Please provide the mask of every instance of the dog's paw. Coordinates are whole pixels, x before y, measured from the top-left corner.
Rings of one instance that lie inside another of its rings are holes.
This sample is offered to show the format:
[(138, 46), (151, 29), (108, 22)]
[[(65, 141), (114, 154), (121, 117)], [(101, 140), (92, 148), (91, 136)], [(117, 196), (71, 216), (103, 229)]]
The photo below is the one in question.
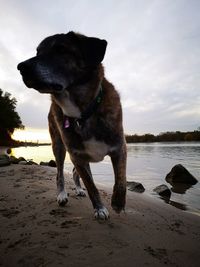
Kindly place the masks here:
[(95, 214), (94, 212), (95, 219), (106, 220), (109, 218), (109, 214), (108, 210), (104, 207), (97, 209), (95, 209)]
[(111, 205), (114, 211), (119, 214), (121, 211), (125, 209), (125, 206), (123, 205), (119, 205), (117, 202), (117, 204), (112, 201)]
[(65, 191), (61, 191), (58, 195), (57, 197), (57, 201), (60, 206), (64, 206), (68, 201), (68, 195)]
[(82, 188), (76, 188), (76, 195), (82, 197), (86, 197), (86, 194)]
[(120, 187), (116, 188), (118, 189), (115, 188), (115, 189), (112, 196), (111, 205), (113, 209), (116, 213), (120, 213), (121, 211), (125, 209), (126, 197), (126, 188)]

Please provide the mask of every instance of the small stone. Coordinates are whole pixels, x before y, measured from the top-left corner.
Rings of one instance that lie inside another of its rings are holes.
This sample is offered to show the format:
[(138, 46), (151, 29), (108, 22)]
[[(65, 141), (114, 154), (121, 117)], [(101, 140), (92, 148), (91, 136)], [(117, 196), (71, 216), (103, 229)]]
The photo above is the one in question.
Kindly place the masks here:
[(25, 161), (27, 160), (23, 157), (19, 157), (18, 160), (21, 161)]
[(46, 162), (41, 161), (40, 164), (42, 166), (48, 166), (48, 164), (50, 163)]
[(6, 155), (1, 155), (0, 158), (0, 167), (2, 167), (10, 165), (10, 160), (8, 156)]
[(18, 164), (19, 163), (19, 159), (14, 156), (10, 156), (10, 162), (13, 164)]
[(145, 190), (144, 186), (142, 184), (138, 182), (131, 181), (127, 181), (127, 186), (129, 191), (135, 191), (133, 192), (143, 193)]
[(39, 165), (37, 163), (31, 160), (27, 162), (30, 164), (28, 165)]
[(48, 164), (48, 166), (53, 167), (57, 167), (55, 160), (50, 160)]
[(160, 185), (153, 189), (153, 191), (154, 191), (161, 196), (164, 197), (170, 198), (171, 194), (171, 190), (169, 189), (167, 185), (163, 184), (161, 185)]

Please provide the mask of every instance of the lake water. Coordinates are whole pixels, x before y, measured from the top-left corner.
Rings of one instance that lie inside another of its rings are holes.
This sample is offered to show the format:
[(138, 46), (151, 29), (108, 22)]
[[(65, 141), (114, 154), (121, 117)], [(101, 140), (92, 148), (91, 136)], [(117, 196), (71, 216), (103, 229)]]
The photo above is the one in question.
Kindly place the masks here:
[[(172, 167), (177, 164), (181, 164), (189, 170), (198, 181), (200, 181), (200, 142), (182, 142), (180, 143), (146, 143), (128, 144), (127, 180), (131, 180), (140, 182), (144, 185), (146, 193), (154, 195), (153, 190), (155, 187), (161, 184), (166, 184), (170, 188), (172, 186), (165, 181), (166, 174), (169, 173)], [(189, 188), (177, 188), (172, 194), (169, 205), (170, 204), (184, 210), (193, 210), (200, 213), (200, 182)], [(13, 149), (12, 152), (16, 157), (22, 156), (27, 159), (32, 159), (38, 163), (41, 161), (48, 161), (54, 158), (52, 151), (51, 146), (40, 146), (36, 147), (21, 147)], [(114, 179), (113, 176), (113, 172), (109, 156), (105, 157), (104, 161), (97, 163), (92, 163), (91, 167), (94, 178), (98, 183), (112, 187)], [(73, 167), (67, 153), (65, 163), (65, 170), (71, 172)]]

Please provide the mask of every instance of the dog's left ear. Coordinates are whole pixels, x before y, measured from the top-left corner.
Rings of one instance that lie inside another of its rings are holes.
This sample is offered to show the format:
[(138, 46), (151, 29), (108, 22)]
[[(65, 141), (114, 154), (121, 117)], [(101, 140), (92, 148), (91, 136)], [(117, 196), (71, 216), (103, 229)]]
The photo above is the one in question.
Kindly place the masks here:
[(90, 66), (96, 66), (102, 62), (103, 61), (107, 45), (107, 41), (92, 37), (87, 37), (83, 36), (85, 37), (80, 38), (80, 47), (82, 51), (83, 56), (87, 65)]

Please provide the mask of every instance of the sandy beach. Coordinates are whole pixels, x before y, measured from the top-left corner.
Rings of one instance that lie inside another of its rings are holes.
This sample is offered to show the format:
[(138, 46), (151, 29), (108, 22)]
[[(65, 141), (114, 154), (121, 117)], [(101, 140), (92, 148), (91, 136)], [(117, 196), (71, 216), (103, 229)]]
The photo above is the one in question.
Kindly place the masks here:
[(159, 266), (194, 267), (200, 266), (200, 217), (177, 209), (149, 196), (128, 191), (126, 211), (119, 215), (112, 211), (110, 204), (111, 192), (105, 188), (99, 189), (103, 200), (110, 213), (110, 219), (106, 221), (96, 221), (93, 216), (93, 210), (89, 198), (76, 197), (71, 174), (66, 174), (66, 186), (70, 195), (69, 202), (66, 207), (59, 207), (56, 202), (56, 190), (55, 181), (56, 169), (42, 166), (12, 165), (0, 168), (0, 266), (10, 267), (21, 266), (65, 266), (69, 267), (84, 266), (107, 266), (126, 267)]

